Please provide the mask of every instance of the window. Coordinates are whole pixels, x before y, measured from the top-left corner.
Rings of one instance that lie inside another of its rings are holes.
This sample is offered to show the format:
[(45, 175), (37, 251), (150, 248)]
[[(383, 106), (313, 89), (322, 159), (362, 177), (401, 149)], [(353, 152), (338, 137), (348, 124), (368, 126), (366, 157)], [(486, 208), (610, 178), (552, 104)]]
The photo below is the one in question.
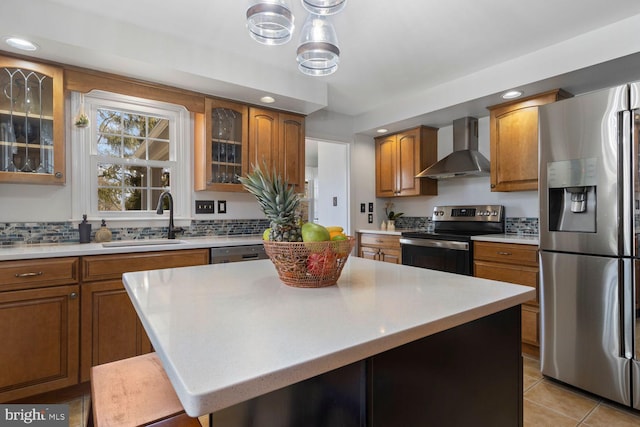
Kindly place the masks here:
[[(97, 91), (84, 96), (84, 107), (91, 120), (89, 128), (71, 128), (73, 152), (74, 219), (80, 218), (84, 212), (92, 219), (108, 218), (112, 220), (163, 220), (155, 212), (160, 193), (170, 190), (174, 196), (174, 213), (177, 218), (189, 216), (190, 179), (186, 165), (191, 163), (189, 143), (191, 139), (189, 114), (184, 107), (164, 103)], [(71, 111), (77, 111), (81, 102), (79, 94), (72, 94)]]

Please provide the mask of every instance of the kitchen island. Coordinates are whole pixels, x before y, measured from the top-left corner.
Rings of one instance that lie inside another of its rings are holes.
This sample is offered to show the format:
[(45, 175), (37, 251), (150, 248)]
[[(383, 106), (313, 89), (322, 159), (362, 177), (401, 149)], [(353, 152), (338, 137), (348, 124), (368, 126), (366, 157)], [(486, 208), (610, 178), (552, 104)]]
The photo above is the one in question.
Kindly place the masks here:
[(513, 426), (522, 424), (522, 360), (520, 352), (520, 304), (534, 297), (532, 288), (430, 270), (378, 262), (352, 257), (347, 263), (336, 286), (314, 289), (292, 288), (281, 283), (270, 260), (127, 273), (123, 276), (126, 288), (144, 326), (187, 413), (192, 416), (213, 413), (214, 425), (374, 425), (472, 425)]

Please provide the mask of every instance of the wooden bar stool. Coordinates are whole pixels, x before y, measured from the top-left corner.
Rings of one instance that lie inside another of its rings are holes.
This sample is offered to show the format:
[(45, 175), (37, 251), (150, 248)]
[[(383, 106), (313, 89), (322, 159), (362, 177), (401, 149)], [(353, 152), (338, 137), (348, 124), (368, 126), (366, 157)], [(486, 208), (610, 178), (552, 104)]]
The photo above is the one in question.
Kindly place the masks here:
[(91, 400), (92, 410), (89, 415), (89, 426), (105, 427), (120, 426), (135, 426), (200, 427), (199, 419), (189, 417), (185, 412), (155, 352), (143, 355), (92, 367), (91, 372)]

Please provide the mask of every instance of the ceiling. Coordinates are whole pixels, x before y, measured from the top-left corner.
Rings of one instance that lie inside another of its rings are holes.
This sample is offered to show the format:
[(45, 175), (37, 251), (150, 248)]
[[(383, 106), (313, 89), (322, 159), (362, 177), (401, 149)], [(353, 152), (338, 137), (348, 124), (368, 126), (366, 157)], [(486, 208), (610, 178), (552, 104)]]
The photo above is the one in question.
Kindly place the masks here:
[[(506, 0), (471, 0), (437, 1), (423, 0), (381, 1), (350, 0), (345, 10), (332, 18), (341, 48), (341, 62), (336, 74), (324, 77), (309, 77), (297, 72), (295, 57), (297, 41), (306, 13), (298, 0), (290, 0), (297, 26), (292, 41), (282, 46), (263, 46), (250, 39), (245, 26), (245, 14), (249, 1), (232, 0), (110, 0), (106, 2), (69, 0), (4, 0), (0, 20), (0, 37), (18, 35), (33, 39), (41, 48), (34, 55), (43, 59), (121, 74), (259, 105), (259, 97), (269, 94), (277, 100), (270, 106), (311, 115), (347, 115), (353, 122), (353, 132), (373, 135), (379, 126), (391, 131), (419, 124), (441, 127), (462, 115), (487, 116), (487, 106), (503, 102), (498, 94), (515, 86), (530, 94), (559, 87), (576, 94), (630, 80), (640, 79), (640, 40), (635, 29), (640, 27), (640, 3), (636, 0), (540, 0), (533, 2)], [(18, 53), (7, 46), (0, 49)]]

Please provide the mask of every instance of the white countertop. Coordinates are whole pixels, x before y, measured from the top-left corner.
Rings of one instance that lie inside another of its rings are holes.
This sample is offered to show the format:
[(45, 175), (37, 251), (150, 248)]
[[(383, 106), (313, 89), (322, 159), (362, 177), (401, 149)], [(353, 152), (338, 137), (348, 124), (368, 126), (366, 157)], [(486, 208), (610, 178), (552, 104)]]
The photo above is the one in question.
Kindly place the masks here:
[(206, 414), (369, 357), (373, 355), (522, 303), (536, 297), (533, 288), (465, 276), (350, 257), (336, 286), (313, 289), (288, 287), (280, 282), (275, 269), (269, 260), (127, 273), (123, 276), (125, 285), (141, 320), (187, 413), (192, 417)]
[(90, 243), (84, 244), (74, 243), (29, 245), (25, 244), (6, 247), (0, 247), (0, 261), (26, 259), (47, 258), (73, 256), (81, 256), (126, 253), (188, 249), (220, 247), (249, 245), (254, 244), (262, 244), (261, 236), (226, 236), (222, 237), (202, 237), (178, 239), (182, 243), (176, 244), (171, 244), (111, 247), (104, 247), (102, 243)]
[(472, 236), (472, 240), (478, 241), (495, 242), (500, 243), (504, 243), (525, 244), (539, 246), (539, 237), (536, 235), (529, 235), (507, 234), (490, 234), (486, 235)]
[(407, 231), (412, 231), (416, 229), (396, 229), (393, 231), (384, 230), (378, 229), (360, 229), (356, 231), (358, 232), (356, 233), (369, 233), (382, 234), (395, 235), (400, 236), (402, 232)]
[[(500, 234), (490, 234), (488, 235), (484, 235), (472, 236), (472, 240), (492, 242), (521, 244), (538, 245), (539, 243), (539, 239), (537, 235)], [(361, 229), (356, 231), (359, 233), (370, 233), (394, 235), (400, 236), (403, 231), (415, 231), (415, 229), (397, 229), (394, 231), (388, 231), (376, 229)]]

